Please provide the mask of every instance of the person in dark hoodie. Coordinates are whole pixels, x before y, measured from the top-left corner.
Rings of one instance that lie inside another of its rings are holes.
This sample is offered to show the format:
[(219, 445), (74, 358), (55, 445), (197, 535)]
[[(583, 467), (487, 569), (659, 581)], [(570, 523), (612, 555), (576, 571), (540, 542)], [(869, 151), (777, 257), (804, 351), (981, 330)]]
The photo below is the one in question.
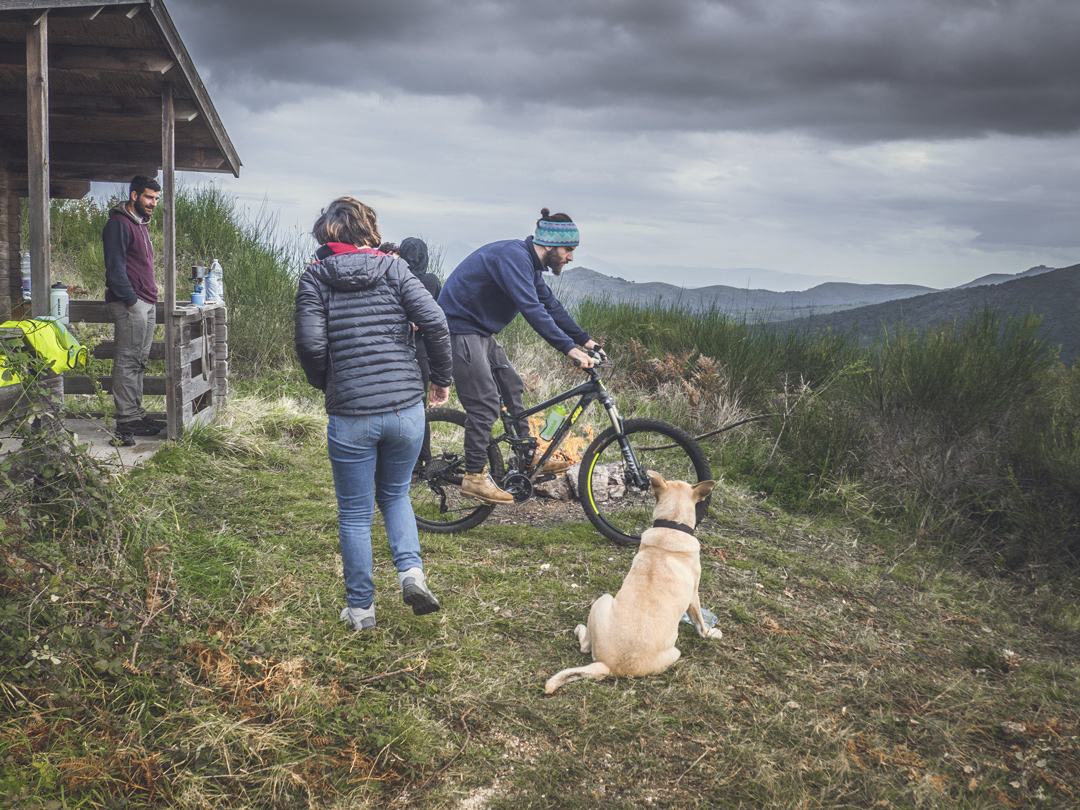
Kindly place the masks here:
[(343, 562), (347, 605), (339, 617), (358, 631), (375, 628), (371, 524), (376, 503), (382, 512), (403, 599), (418, 616), (441, 609), (427, 585), (409, 487), (426, 426), (421, 375), (415, 359), (413, 324), (424, 334), (430, 365), (432, 405), (445, 404), (452, 379), (452, 355), (445, 315), (403, 260), (378, 252), (380, 238), (374, 210), (353, 198), (343, 197), (332, 202), (317, 218), (312, 233), (320, 244), (315, 260), (300, 276), (296, 298), (294, 343), (308, 382), (324, 392), (328, 421), (328, 447), (338, 504), (339, 537)]
[[(409, 237), (402, 241), (399, 248), (395, 251), (399, 257), (406, 261), (410, 270), (421, 282), (433, 298), (437, 301), (441, 290), (441, 283), (437, 275), (428, 271), (429, 261), (429, 252), (426, 243), (419, 238)], [(426, 347), (423, 335), (417, 328), (416, 335), (416, 359), (419, 366), (424, 387), (426, 391), (430, 377), (430, 369)], [(425, 427), (425, 434), (417, 465), (424, 465), (431, 460), (429, 428)]]
[(130, 182), (128, 199), (112, 208), (102, 234), (106, 279), (105, 299), (107, 311), (114, 324), (115, 354), (112, 371), (112, 391), (115, 403), (117, 443), (126, 446), (135, 445), (135, 436), (157, 435), (166, 425), (161, 421), (149, 419), (142, 403), (145, 372), (155, 331), (158, 289), (155, 280), (152, 245), (148, 225), (159, 199), (161, 187), (153, 178), (137, 175)]

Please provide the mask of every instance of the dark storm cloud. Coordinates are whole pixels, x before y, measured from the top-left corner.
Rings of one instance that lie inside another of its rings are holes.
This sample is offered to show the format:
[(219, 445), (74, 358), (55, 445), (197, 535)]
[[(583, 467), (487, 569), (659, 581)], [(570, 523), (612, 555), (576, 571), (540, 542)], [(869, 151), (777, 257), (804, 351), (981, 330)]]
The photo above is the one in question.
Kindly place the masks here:
[(347, 88), (362, 92), (478, 97), (496, 114), (536, 104), (552, 116), (566, 116), (565, 125), (609, 129), (781, 131), (795, 129), (844, 141), (972, 137), (986, 133), (1033, 134), (1072, 132), (1080, 125), (1080, 3), (1074, 0), (589, 0), (574, 3), (496, 2), (489, 0), (312, 0), (304, 4), (288, 0), (172, 0), (171, 10), (201, 69), (240, 102), (259, 106), (321, 90)]

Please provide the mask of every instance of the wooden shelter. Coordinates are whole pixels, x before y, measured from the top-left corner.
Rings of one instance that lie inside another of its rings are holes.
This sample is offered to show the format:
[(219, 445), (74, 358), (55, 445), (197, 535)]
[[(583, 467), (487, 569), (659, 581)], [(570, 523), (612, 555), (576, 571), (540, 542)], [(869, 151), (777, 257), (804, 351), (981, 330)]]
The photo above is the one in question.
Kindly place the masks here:
[[(78, 199), (88, 193), (90, 181), (128, 182), (134, 174), (162, 175), (163, 256), (156, 257), (165, 279), (164, 306), (166, 376), (164, 387), (170, 439), (178, 436), (187, 417), (183, 408), (179, 349), (184, 339), (184, 324), (196, 321), (189, 311), (177, 309), (175, 239), (175, 174), (176, 170), (239, 174), (240, 160), (162, 0), (0, 0), (0, 314), (9, 313), (21, 299), (21, 249), (32, 255), (32, 316), (47, 315), (52, 277), (49, 224), (49, 198)], [(29, 199), (29, 245), (20, 246), (20, 197)], [(203, 335), (202, 360), (220, 355), (222, 346), (209, 347), (209, 336)], [(198, 313), (205, 333), (208, 313)], [(224, 332), (224, 309), (218, 317)]]

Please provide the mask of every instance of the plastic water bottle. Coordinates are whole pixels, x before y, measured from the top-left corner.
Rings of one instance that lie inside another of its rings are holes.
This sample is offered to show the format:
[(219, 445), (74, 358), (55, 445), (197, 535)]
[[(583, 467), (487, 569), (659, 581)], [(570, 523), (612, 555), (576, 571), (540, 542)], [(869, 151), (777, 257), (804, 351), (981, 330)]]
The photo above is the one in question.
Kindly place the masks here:
[(22, 286), (22, 298), (25, 300), (31, 300), (31, 260), (30, 253), (27, 252), (22, 255), (21, 262)]
[[(701, 613), (704, 624), (707, 628), (714, 627), (718, 621), (718, 617), (707, 609), (702, 607), (701, 609)], [(689, 616), (688, 612), (685, 612), (681, 620), (685, 623), (693, 625), (693, 623)]]
[(561, 405), (557, 403), (549, 412), (545, 423), (539, 434), (540, 438), (546, 441), (550, 441), (554, 436), (565, 419), (567, 414), (566, 409)]
[(65, 324), (69, 324), (69, 293), (66, 285), (61, 282), (57, 282), (50, 288), (50, 316), (54, 318), (59, 322)]
[(209, 272), (205, 280), (205, 286), (204, 295), (207, 303), (224, 303), (223, 286), (223, 269), (217, 258), (213, 258)]

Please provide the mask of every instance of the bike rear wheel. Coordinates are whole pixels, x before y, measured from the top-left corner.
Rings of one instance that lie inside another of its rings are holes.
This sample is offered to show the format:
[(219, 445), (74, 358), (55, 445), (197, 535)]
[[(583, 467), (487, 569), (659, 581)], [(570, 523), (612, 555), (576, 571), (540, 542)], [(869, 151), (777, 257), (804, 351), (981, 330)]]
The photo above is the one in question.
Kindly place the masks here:
[[(579, 497), (587, 517), (602, 535), (622, 546), (636, 546), (640, 544), (641, 534), (652, 525), (655, 500), (647, 481), (643, 487), (633, 480), (627, 467), (619, 437), (613, 428), (608, 428), (593, 441), (585, 452), (580, 467), (578, 486)], [(692, 484), (711, 479), (711, 465), (697, 441), (680, 428), (659, 419), (626, 419), (623, 432), (642, 470), (654, 470), (668, 480), (681, 480)], [(697, 504), (697, 518), (699, 525), (707, 510), (709, 498)]]
[[(431, 459), (414, 475), (410, 489), (410, 495), (419, 530), (437, 533), (453, 533), (465, 531), (482, 523), (491, 513), (495, 507), (462, 495), (460, 488), (465, 469), (464, 442), (465, 413), (445, 408), (433, 408), (426, 411), (431, 440)], [(488, 467), (495, 481), (501, 481), (505, 467), (497, 445), (489, 445), (488, 450)]]

